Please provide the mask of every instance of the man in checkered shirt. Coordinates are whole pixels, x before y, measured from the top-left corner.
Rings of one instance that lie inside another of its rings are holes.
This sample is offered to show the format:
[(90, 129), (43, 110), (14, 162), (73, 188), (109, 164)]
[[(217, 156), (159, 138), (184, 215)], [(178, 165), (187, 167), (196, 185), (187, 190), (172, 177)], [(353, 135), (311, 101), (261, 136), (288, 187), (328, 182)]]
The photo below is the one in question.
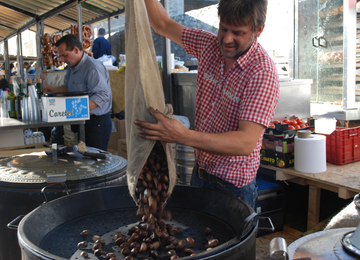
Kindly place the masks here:
[(236, 196), (254, 208), (257, 196), (256, 173), (260, 163), (260, 152), (263, 134), (273, 117), (279, 97), (280, 88), (277, 70), (274, 63), (265, 50), (257, 40), (264, 29), (267, 9), (267, 0), (220, 0), (218, 10), (220, 21), (217, 35), (198, 29), (191, 29), (177, 23), (170, 18), (160, 3), (156, 0), (144, 0), (147, 8), (150, 23), (154, 30), (185, 48), (186, 52), (195, 56), (198, 60), (198, 69), (195, 120), (194, 130), (187, 129), (176, 119), (166, 119), (160, 111), (149, 108), (150, 113), (158, 120), (158, 124), (136, 121), (137, 127), (141, 132), (140, 136), (149, 140), (176, 143), (195, 148), (196, 165), (193, 170), (191, 184), (195, 186), (206, 187)]

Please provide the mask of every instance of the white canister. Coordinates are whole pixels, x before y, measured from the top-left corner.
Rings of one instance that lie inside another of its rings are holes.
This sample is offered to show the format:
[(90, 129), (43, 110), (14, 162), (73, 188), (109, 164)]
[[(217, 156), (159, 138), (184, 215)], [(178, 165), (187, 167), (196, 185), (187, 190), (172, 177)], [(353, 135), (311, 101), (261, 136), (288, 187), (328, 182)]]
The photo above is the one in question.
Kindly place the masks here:
[(307, 135), (303, 135), (295, 136), (294, 147), (294, 169), (301, 172), (308, 173), (318, 173), (326, 171), (326, 137), (323, 135), (319, 135), (315, 134)]

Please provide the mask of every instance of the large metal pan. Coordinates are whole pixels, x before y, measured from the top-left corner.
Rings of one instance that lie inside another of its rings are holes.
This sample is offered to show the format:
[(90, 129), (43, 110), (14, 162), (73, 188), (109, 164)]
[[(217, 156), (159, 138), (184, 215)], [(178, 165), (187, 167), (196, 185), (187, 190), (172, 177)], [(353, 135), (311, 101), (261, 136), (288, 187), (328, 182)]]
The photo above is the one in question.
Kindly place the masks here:
[[(74, 254), (77, 250), (77, 243), (83, 240), (79, 233), (85, 229), (89, 229), (92, 235), (103, 235), (116, 230), (126, 230), (139, 221), (136, 217), (136, 205), (129, 194), (127, 186), (115, 186), (94, 189), (80, 192), (54, 200), (39, 207), (25, 216), (21, 221), (18, 227), (18, 238), (22, 253), (22, 259), (75, 259)], [(183, 228), (183, 237), (192, 236), (197, 242), (193, 249), (197, 255), (190, 257), (184, 257), (184, 259), (245, 259), (250, 260), (255, 259), (255, 252), (256, 236), (258, 228), (258, 219), (252, 208), (241, 200), (231, 196), (211, 190), (188, 186), (177, 185), (174, 190), (166, 206), (172, 213), (172, 219), (166, 222)], [(206, 235), (204, 231), (205, 227), (209, 227), (213, 230), (212, 235), (220, 241), (220, 245), (211, 250), (205, 251)], [(170, 259), (164, 255), (160, 254), (160, 259)], [(138, 255), (137, 259), (142, 259), (146, 257)], [(116, 258), (123, 259), (124, 255)], [(92, 241), (90, 236), (87, 241)]]

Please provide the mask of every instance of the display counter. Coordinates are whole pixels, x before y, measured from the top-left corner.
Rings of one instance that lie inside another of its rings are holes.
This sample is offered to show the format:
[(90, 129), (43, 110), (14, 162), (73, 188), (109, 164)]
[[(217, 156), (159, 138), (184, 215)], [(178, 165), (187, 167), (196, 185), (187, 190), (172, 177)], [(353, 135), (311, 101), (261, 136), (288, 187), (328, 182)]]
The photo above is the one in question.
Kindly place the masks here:
[[(32, 128), (39, 128), (59, 126), (68, 125), (79, 125), (79, 140), (85, 142), (85, 120), (70, 121), (60, 122), (52, 122), (50, 123), (42, 121), (23, 121), (18, 119), (8, 118), (4, 118), (0, 117), (0, 135), (2, 138), (8, 138), (13, 137), (13, 133), (8, 133), (11, 135), (7, 136), (1, 136), (5, 131), (6, 134), (10, 130), (16, 130), (20, 131), (19, 136), (23, 136), (23, 134), (20, 130)], [(13, 140), (9, 139), (1, 145), (0, 144), (0, 149), (7, 149), (13, 147), (21, 147), (13, 144)]]
[(319, 223), (320, 215), (320, 201), (321, 189), (323, 189), (337, 193), (340, 198), (345, 199), (353, 198), (356, 194), (360, 192), (360, 178), (358, 172), (360, 165), (360, 161), (356, 162), (343, 165), (337, 165), (327, 162), (327, 171), (320, 173), (306, 173), (297, 171), (293, 167), (287, 168), (279, 168), (274, 166), (261, 164), (259, 170), (259, 172), (273, 176), (277, 181), (289, 181), (301, 185), (309, 185), (308, 212), (307, 228), (310, 229)]
[(85, 124), (85, 120), (74, 121), (56, 122), (49, 123), (42, 121), (24, 121), (16, 119), (8, 118), (0, 118), (0, 131), (4, 130), (15, 129), (24, 129), (29, 128), (48, 127), (52, 126), (69, 125), (78, 125)]

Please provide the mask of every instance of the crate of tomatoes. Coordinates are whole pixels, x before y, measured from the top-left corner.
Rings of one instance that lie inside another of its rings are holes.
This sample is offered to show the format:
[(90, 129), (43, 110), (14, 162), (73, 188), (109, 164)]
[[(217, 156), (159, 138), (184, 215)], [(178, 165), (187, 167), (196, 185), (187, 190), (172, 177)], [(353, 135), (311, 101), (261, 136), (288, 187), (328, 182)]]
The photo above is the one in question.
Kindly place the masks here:
[(294, 138), (298, 130), (303, 129), (314, 129), (310, 126), (311, 122), (307, 118), (306, 123), (300, 118), (293, 116), (293, 117), (282, 119), (284, 120), (275, 120), (271, 122), (269, 126), (264, 133), (261, 152), (261, 163), (273, 165), (277, 167), (284, 168), (292, 167), (294, 164)]
[(270, 123), (268, 128), (266, 129), (266, 133), (269, 135), (279, 136), (283, 136), (286, 138), (285, 139), (296, 134), (297, 130), (302, 129), (308, 129), (310, 126), (311, 122), (307, 122), (310, 120), (306, 120), (306, 122), (304, 122), (301, 118), (294, 116), (290, 118), (286, 118), (282, 120), (275, 120)]

